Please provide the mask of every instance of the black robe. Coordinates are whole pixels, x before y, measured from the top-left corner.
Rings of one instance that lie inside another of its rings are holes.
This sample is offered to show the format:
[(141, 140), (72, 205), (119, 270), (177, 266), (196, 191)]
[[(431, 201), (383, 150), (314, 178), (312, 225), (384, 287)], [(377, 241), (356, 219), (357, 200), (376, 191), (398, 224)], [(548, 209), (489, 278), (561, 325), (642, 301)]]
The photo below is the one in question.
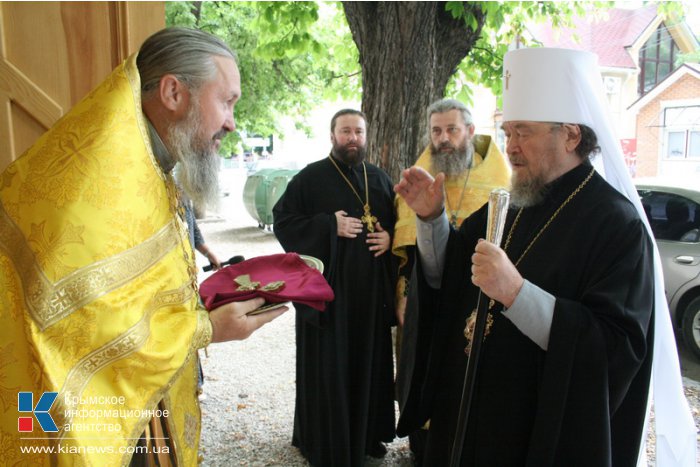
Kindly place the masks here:
[[(394, 439), (393, 369), (391, 327), (394, 323), (393, 292), (395, 288), (395, 266), (390, 251), (376, 258), (366, 242), (367, 228), (354, 239), (338, 237), (335, 211), (343, 210), (351, 217), (361, 218), (363, 214), (362, 204), (328, 158), (309, 165), (291, 180), (284, 194), (273, 209), (275, 233), (285, 251), (310, 255), (321, 259), (325, 266), (324, 274), (336, 296), (323, 313), (296, 303), (297, 383), (293, 443), (314, 466), (361, 466), (371, 444)], [(392, 236), (395, 221), (392, 184), (387, 174), (375, 166), (366, 163), (371, 213)], [(353, 183), (358, 194), (365, 200), (363, 165), (351, 168), (338, 162), (339, 166)]]
[[(523, 277), (556, 297), (548, 350), (542, 350), (501, 313), (502, 305), (496, 303), (493, 326), (482, 347), (461, 465), (528, 466), (635, 466), (644, 424), (653, 349), (653, 302), (654, 292), (652, 243), (633, 205), (596, 173), (534, 243), (517, 268)], [(471, 258), (477, 239), (485, 235), (487, 211), (485, 206), (464, 222), (459, 231), (450, 231), (441, 290), (428, 287), (418, 263), (414, 293), (417, 305), (407, 317), (402, 356), (412, 360), (400, 376), (411, 383), (402, 400), (402, 412), (396, 432), (401, 436), (431, 419), (424, 465), (448, 465), (454, 436), (466, 366), (464, 329), (466, 316), (475, 308), (479, 290), (471, 283)], [(544, 224), (590, 172), (591, 166), (584, 163), (553, 182), (544, 203), (524, 210), (506, 252), (514, 264)], [(511, 208), (505, 228), (504, 242), (517, 212)]]

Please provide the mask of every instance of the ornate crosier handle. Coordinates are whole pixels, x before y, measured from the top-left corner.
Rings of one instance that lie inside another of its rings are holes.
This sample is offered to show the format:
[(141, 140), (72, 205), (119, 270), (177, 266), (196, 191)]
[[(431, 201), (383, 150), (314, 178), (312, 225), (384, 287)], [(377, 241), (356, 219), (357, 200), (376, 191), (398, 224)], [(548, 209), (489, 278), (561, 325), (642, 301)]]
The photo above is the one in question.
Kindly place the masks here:
[(487, 223), (486, 240), (498, 246), (500, 246), (504, 229), (510, 196), (508, 191), (499, 188), (491, 191), (488, 202), (488, 216)]
[[(500, 247), (509, 203), (509, 192), (503, 189), (495, 189), (490, 192), (488, 203), (488, 214), (486, 236), (486, 240)], [(470, 356), (477, 317), (477, 309), (475, 308), (466, 320), (466, 325), (464, 330), (464, 334), (466, 341), (465, 353)], [(490, 312), (495, 304), (494, 299), (489, 299), (486, 311), (486, 323), (483, 336), (484, 338), (488, 335), (493, 324), (493, 317)], [(480, 292), (479, 301), (489, 298), (485, 296), (482, 297)]]

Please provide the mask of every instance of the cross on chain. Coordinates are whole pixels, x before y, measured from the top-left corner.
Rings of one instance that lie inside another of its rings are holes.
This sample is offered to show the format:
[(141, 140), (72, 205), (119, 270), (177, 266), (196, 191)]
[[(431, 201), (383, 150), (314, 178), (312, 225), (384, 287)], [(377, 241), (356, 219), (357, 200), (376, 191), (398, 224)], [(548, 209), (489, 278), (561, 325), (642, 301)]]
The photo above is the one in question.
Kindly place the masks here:
[(374, 225), (377, 221), (377, 218), (371, 214), (369, 206), (366, 203), (364, 206), (364, 214), (361, 218), (361, 222), (367, 225), (367, 228), (370, 233), (374, 232)]

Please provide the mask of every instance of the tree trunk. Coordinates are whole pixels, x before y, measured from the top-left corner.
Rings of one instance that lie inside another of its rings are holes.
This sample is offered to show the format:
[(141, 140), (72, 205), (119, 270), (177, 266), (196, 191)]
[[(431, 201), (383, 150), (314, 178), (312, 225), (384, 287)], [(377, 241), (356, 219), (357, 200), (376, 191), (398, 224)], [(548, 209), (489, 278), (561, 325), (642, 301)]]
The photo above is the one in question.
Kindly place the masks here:
[(202, 3), (201, 1), (197, 1), (195, 2), (191, 2), (191, 4), (190, 13), (194, 16), (195, 20), (195, 24), (199, 25), (201, 18), (201, 13)]
[(484, 15), (478, 2), (463, 2), (466, 16), (474, 15), (479, 27), (474, 31), (467, 27), (463, 18), (455, 19), (445, 9), (446, 2), (357, 2), (343, 2), (345, 14), (358, 50), (362, 73), (362, 109), (368, 117), (368, 161), (384, 168), (394, 181), (398, 181), (402, 170), (412, 165), (428, 143), (426, 110), (430, 103), (443, 97), (448, 80), (479, 37), (484, 20)]

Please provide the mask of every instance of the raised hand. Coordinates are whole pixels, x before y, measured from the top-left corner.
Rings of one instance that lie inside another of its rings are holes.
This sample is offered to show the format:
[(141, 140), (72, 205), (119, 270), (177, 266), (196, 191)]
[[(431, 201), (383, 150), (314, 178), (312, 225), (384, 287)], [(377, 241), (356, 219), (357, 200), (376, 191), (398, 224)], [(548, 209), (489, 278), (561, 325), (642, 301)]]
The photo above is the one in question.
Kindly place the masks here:
[(431, 220), (438, 217), (444, 208), (444, 183), (445, 177), (444, 173), (440, 173), (434, 178), (425, 170), (417, 166), (413, 166), (403, 171), (401, 180), (394, 187), (394, 191), (405, 200), (406, 204), (421, 218), (425, 220)]

